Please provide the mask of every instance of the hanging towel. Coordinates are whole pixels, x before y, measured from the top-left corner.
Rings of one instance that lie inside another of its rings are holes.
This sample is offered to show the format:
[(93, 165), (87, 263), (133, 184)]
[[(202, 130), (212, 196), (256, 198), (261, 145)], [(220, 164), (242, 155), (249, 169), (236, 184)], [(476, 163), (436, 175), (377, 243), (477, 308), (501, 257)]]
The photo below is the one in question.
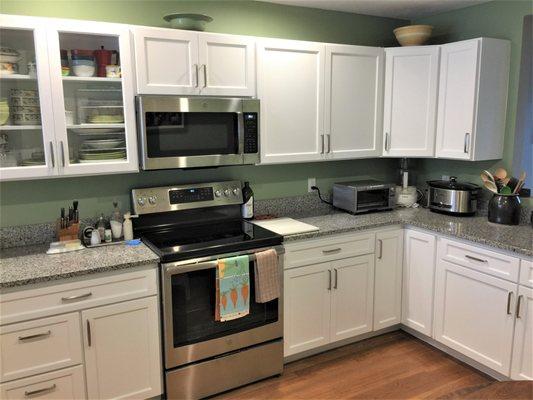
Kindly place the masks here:
[(255, 301), (258, 303), (264, 303), (280, 297), (280, 278), (278, 266), (278, 260), (277, 251), (270, 249), (265, 251), (256, 253), (256, 261), (254, 269), (255, 275)]
[(239, 318), (249, 314), (250, 281), (249, 276), (249, 255), (243, 255), (219, 260), (216, 273), (216, 295), (215, 320), (223, 322)]

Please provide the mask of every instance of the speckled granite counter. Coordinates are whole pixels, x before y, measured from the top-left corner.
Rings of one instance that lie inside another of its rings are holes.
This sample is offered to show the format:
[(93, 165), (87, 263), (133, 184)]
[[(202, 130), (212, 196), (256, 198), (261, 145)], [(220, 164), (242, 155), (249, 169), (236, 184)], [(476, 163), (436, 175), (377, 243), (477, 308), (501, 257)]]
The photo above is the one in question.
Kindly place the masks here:
[(0, 288), (7, 288), (54, 280), (67, 278), (119, 269), (125, 269), (158, 262), (159, 257), (145, 245), (131, 246), (120, 245), (107, 246), (54, 255), (45, 254), (48, 245), (26, 246), (0, 250)]
[(286, 242), (341, 233), (393, 225), (401, 225), (417, 227), (454, 237), (463, 239), (500, 249), (516, 253), (520, 255), (533, 256), (533, 230), (530, 225), (508, 226), (489, 223), (486, 216), (466, 217), (456, 217), (435, 213), (425, 209), (400, 209), (395, 211), (374, 213), (359, 215), (353, 215), (341, 212), (298, 219), (300, 221), (319, 227), (320, 231), (303, 234), (287, 236), (284, 240)]

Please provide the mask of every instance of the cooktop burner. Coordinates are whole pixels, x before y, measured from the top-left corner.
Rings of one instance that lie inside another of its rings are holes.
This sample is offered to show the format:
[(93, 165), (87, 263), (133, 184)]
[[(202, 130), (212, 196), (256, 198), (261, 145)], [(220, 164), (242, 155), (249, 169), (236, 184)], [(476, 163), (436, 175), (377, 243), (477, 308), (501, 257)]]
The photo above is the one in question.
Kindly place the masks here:
[(228, 253), (255, 248), (279, 245), (282, 241), (282, 236), (244, 220), (234, 220), (207, 224), (169, 227), (145, 233), (142, 237), (143, 241), (161, 257), (161, 262), (169, 262), (218, 254)]

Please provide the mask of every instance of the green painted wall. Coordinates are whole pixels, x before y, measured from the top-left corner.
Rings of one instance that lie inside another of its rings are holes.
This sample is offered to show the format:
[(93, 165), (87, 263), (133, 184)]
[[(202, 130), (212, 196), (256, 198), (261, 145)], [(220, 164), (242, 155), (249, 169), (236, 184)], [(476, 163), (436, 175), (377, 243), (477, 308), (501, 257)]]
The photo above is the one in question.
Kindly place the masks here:
[[(433, 179), (443, 174), (450, 175), (456, 175), (463, 179), (482, 184), (479, 175), (482, 169), (492, 169), (502, 164), (510, 172), (513, 156), (519, 73), (521, 56), (523, 16), (533, 13), (533, 3), (528, 0), (520, 1), (507, 0), (503, 1), (495, 1), (433, 16), (415, 20), (413, 23), (429, 24), (434, 26), (433, 43), (438, 44), (484, 36), (511, 40), (511, 57), (507, 115), (505, 137), (504, 157), (502, 161), (475, 162), (426, 159), (420, 161), (420, 168), (424, 178)], [(521, 171), (513, 171), (514, 175), (519, 175)], [(533, 204), (530, 198), (528, 203)]]
[[(298, 164), (293, 165), (228, 167), (191, 171), (159, 171), (120, 175), (104, 175), (92, 177), (46, 179), (34, 181), (9, 182), (0, 184), (0, 226), (8, 226), (51, 221), (56, 218), (60, 208), (75, 199), (80, 200), (81, 217), (91, 217), (101, 212), (110, 213), (114, 198), (120, 202), (123, 209), (129, 207), (129, 195), (131, 188), (189, 182), (231, 179), (249, 180), (258, 198), (272, 198), (307, 193), (307, 177), (316, 177), (318, 185), (327, 189), (336, 181), (359, 177), (363, 178), (372, 177), (383, 179), (393, 176), (396, 164), (394, 160), (358, 160), (352, 161)], [(66, 1), (34, 0), (0, 0), (0, 12), (6, 14), (16, 14), (104, 21), (156, 26), (166, 26), (161, 16), (173, 12), (196, 12), (208, 14), (214, 18), (208, 29), (215, 32), (352, 44), (385, 46), (394, 44), (392, 30), (397, 26), (406, 25), (406, 21), (297, 7), (290, 7), (251, 1), (120, 1), (70, 0)]]

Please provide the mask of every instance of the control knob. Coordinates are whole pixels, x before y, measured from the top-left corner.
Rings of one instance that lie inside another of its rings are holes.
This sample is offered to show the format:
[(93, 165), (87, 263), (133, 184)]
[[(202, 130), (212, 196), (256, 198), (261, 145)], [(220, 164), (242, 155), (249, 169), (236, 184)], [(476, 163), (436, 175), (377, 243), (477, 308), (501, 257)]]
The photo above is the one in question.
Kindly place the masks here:
[(219, 190), (216, 190), (215, 193), (215, 197), (220, 197), (222, 194), (223, 193)]
[(149, 197), (148, 200), (151, 205), (155, 205), (157, 200), (157, 197), (153, 195)]
[(142, 207), (143, 206), (145, 205), (145, 198), (141, 197), (138, 197), (137, 200), (138, 205)]
[(238, 188), (234, 188), (233, 190), (233, 194), (234, 196), (238, 196), (239, 193), (239, 189)]
[(224, 191), (224, 195), (227, 197), (229, 197), (231, 193), (230, 189), (225, 189)]

